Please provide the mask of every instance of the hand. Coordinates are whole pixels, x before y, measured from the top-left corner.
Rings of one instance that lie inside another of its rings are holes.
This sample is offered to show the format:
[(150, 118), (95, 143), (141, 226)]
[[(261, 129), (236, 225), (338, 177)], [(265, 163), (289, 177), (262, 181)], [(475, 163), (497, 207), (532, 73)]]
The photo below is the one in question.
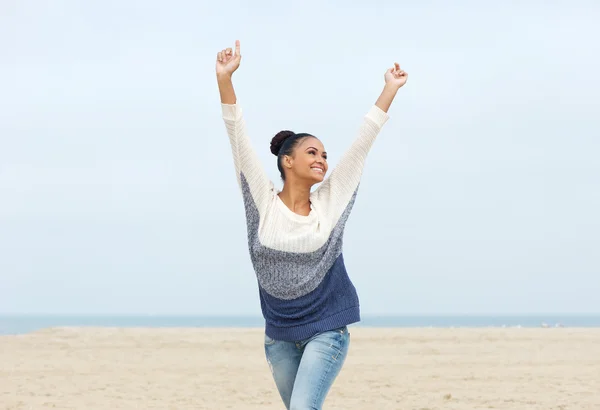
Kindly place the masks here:
[(232, 53), (232, 49), (230, 48), (225, 49), (218, 53), (217, 52), (216, 71), (217, 75), (227, 75), (231, 76), (238, 68), (240, 64), (241, 59), (240, 46), (240, 41), (236, 39), (235, 48), (235, 54)]
[(387, 70), (384, 76), (385, 81), (386, 85), (394, 86), (398, 88), (402, 87), (406, 83), (408, 75), (405, 71), (401, 70), (399, 64), (396, 62), (393, 67)]

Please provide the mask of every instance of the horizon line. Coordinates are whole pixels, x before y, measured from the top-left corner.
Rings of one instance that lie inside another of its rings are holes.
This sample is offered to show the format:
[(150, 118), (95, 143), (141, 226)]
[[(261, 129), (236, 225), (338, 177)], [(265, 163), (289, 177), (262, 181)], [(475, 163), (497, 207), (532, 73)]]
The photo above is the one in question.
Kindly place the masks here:
[[(217, 318), (258, 318), (263, 319), (263, 315), (233, 314), (213, 314), (191, 313), (55, 313), (6, 313), (0, 312), (0, 317), (25, 317), (44, 316), (95, 317), (103, 316), (122, 317), (194, 317)], [(600, 312), (579, 312), (575, 313), (555, 312), (541, 312), (537, 313), (364, 313), (360, 316), (364, 318), (373, 317), (455, 317), (459, 316), (478, 317), (500, 316), (507, 317), (538, 316), (600, 316)]]

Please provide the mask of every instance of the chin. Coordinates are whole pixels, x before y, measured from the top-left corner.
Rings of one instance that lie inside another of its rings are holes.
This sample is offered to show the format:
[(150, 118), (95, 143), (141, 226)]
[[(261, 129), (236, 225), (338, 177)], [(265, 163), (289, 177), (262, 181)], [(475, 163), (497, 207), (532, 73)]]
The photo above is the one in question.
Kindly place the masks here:
[(324, 178), (325, 177), (314, 176), (316, 175), (312, 175), (304, 179), (305, 182), (311, 186), (323, 182)]
[(320, 183), (324, 181), (326, 173), (321, 174), (311, 171), (303, 175), (303, 179), (311, 184), (311, 185)]
[(325, 178), (325, 175), (320, 175), (322, 176), (313, 176), (312, 180), (314, 184), (318, 183), (322, 183)]

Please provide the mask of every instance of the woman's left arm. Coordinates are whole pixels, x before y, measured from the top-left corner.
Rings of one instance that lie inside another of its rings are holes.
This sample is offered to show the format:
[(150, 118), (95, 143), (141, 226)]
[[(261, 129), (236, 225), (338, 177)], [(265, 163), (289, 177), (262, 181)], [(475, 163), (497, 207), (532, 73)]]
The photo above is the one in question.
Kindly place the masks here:
[(399, 89), (406, 83), (408, 74), (401, 69), (396, 62), (393, 68), (388, 69), (384, 75), (385, 85), (375, 104), (365, 116), (364, 121), (359, 130), (358, 136), (350, 147), (344, 154), (330, 175), (315, 191), (316, 198), (325, 203), (330, 217), (336, 221), (348, 207), (358, 187), (366, 157), (376, 137), (389, 117), (387, 113)]

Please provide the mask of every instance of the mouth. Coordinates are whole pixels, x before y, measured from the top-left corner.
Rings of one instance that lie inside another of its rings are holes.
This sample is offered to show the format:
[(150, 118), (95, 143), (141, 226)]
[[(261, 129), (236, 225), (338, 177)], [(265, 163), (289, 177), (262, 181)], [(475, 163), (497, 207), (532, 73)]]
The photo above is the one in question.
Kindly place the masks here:
[(312, 170), (315, 172), (322, 174), (324, 173), (324, 169), (320, 167), (311, 167), (311, 171)]

